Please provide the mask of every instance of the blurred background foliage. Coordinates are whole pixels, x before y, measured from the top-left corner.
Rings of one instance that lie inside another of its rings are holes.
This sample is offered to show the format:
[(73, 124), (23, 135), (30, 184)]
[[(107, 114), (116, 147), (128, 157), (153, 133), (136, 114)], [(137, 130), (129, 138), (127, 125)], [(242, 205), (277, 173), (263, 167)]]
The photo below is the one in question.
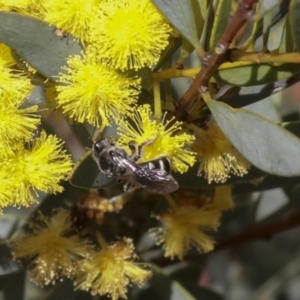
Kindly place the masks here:
[[(274, 122), (299, 137), (300, 133), (299, 106), (300, 57), (300, 1), (265, 0), (258, 3), (246, 29), (242, 31), (230, 47), (239, 50), (230, 54), (235, 64), (233, 68), (228, 61), (212, 74), (209, 87), (211, 96), (216, 102), (207, 101), (208, 106), (226, 135), (238, 150), (255, 166), (243, 177), (233, 176), (224, 183), (232, 185), (235, 207), (222, 215), (220, 227), (215, 235), (216, 247), (211, 253), (202, 254), (193, 249), (186, 254), (183, 260), (165, 258), (162, 250), (148, 236), (148, 229), (156, 226), (157, 222), (151, 215), (159, 215), (167, 206), (162, 196), (152, 195), (141, 190), (133, 194), (120, 211), (109, 214), (101, 222), (101, 232), (109, 242), (119, 236), (127, 236), (132, 238), (141, 261), (151, 263), (153, 276), (143, 289), (131, 288), (127, 299), (259, 299), (298, 300), (300, 293), (300, 251), (299, 228), (300, 220), (299, 203), (300, 171), (294, 171), (293, 167), (299, 170), (300, 158), (300, 147), (289, 134), (274, 127)], [(40, 193), (38, 202), (27, 208), (8, 207), (0, 217), (1, 227), (0, 262), (1, 266), (0, 285), (0, 299), (105, 299), (105, 296), (93, 296), (86, 292), (74, 290), (72, 282), (68, 279), (51, 286), (40, 288), (29, 281), (26, 271), (11, 258), (10, 244), (22, 231), (31, 216), (38, 210), (49, 216), (54, 208), (61, 207), (78, 212), (83, 216), (83, 222), (87, 220), (86, 208), (79, 203), (88, 193), (88, 188), (101, 189), (100, 195), (110, 198), (122, 193), (122, 186), (112, 185), (99, 172), (89, 153), (85, 154), (85, 147), (91, 147), (87, 137), (93, 136), (96, 128), (86, 123), (70, 122), (58, 112), (41, 110), (41, 127), (48, 133), (54, 133), (64, 140), (67, 149), (76, 163), (81, 159), (71, 177), (72, 186), (69, 182), (64, 182), (64, 191), (56, 195)], [(153, 2), (177, 31), (162, 54), (158, 63), (152, 70), (146, 68), (139, 71), (143, 87), (138, 103), (153, 103), (152, 79), (161, 80), (161, 95), (164, 101), (180, 99), (186, 90), (191, 85), (201, 63), (199, 57), (205, 52), (214, 53), (231, 16), (235, 14), (239, 2), (232, 0), (154, 0)], [(44, 88), (54, 84), (69, 55), (79, 54), (82, 49), (81, 44), (71, 36), (52, 38), (56, 27), (18, 13), (0, 12), (0, 41), (8, 45), (20, 68), (28, 68), (27, 63), (37, 71), (32, 77), (32, 82), (36, 87), (34, 92), (24, 105), (37, 104), (40, 109), (48, 107)], [(196, 176), (196, 168), (191, 168), (187, 174), (174, 175), (181, 187), (176, 197), (185, 199), (187, 190), (196, 195), (209, 192), (217, 183), (209, 184), (205, 178)], [(263, 119), (241, 111), (231, 117), (229, 109), (222, 102), (237, 108), (245, 107), (249, 111), (263, 115)], [(267, 148), (270, 153), (259, 153), (259, 149), (264, 148), (265, 133), (264, 128), (273, 133)], [(292, 165), (276, 163), (276, 157), (281, 153)], [(259, 130), (252, 140), (247, 135), (247, 130), (256, 126)], [(194, 119), (200, 118), (208, 112), (207, 106)], [(244, 135), (243, 144), (247, 144), (246, 150), (240, 143), (240, 135)], [(173, 70), (169, 78), (164, 71), (169, 69)], [(230, 122), (224, 121), (223, 115), (232, 118)], [(111, 134), (111, 128), (104, 134)], [(240, 131), (237, 138), (236, 130)]]

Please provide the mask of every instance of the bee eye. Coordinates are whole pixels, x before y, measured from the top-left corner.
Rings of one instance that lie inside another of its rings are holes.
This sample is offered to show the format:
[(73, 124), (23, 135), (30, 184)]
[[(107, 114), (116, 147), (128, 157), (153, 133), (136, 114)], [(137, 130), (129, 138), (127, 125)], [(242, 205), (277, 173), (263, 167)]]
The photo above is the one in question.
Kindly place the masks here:
[(109, 155), (113, 156), (114, 155), (114, 151), (112, 150), (110, 150), (109, 153)]
[(93, 146), (93, 151), (99, 155), (105, 148), (105, 144), (104, 146), (103, 141), (96, 141)]
[(96, 152), (100, 152), (100, 151), (102, 148), (99, 142), (96, 142), (94, 145), (94, 149), (98, 151)]

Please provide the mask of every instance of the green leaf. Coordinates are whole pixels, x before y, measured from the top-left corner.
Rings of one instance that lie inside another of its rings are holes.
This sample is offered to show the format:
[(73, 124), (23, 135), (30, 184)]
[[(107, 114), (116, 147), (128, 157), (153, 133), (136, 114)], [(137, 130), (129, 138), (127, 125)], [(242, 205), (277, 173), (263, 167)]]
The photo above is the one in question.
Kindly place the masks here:
[(267, 44), (267, 48), (269, 51), (273, 51), (279, 48), (282, 41), (283, 36), (286, 22), (287, 17), (285, 16), (270, 29)]
[[(200, 3), (198, 3), (198, 1), (191, 0), (191, 3), (194, 17), (194, 21), (196, 25), (197, 35), (197, 40), (199, 40), (204, 26), (204, 19), (202, 16)], [(183, 38), (182, 45), (178, 61), (179, 64), (183, 64), (185, 59), (193, 52), (194, 48), (194, 46), (185, 38)]]
[(300, 7), (300, 0), (292, 0), (289, 7), (289, 14), (291, 25), (292, 32), (294, 40), (294, 41), (296, 44), (298, 52), (300, 52), (300, 13), (299, 15)]
[(289, 1), (284, 1), (279, 5), (278, 0), (272, 1), (263, 1), (259, 7), (259, 13), (265, 17), (257, 22), (258, 25), (253, 37), (253, 40), (256, 40), (255, 46), (255, 50), (262, 50), (267, 47), (270, 31), (272, 31), (272, 26), (276, 26), (277, 22), (280, 22), (286, 16), (288, 11)]
[(203, 30), (204, 23), (205, 17), (203, 17), (202, 12), (205, 16), (205, 11), (202, 11), (203, 7), (203, 3), (205, 4), (203, 0), (199, 1), (191, 0), (191, 4), (194, 16), (194, 21), (196, 25), (197, 37), (199, 41), (199, 39)]
[(215, 51), (215, 47), (219, 41), (227, 25), (230, 16), (231, 8), (231, 0), (218, 0), (216, 4), (216, 8), (214, 18), (213, 25), (210, 36), (209, 43), (209, 50), (207, 51), (214, 53)]
[(294, 52), (296, 48), (296, 46), (293, 34), (293, 28), (291, 20), (291, 14), (288, 14), (285, 28), (283, 35), (283, 36), (279, 49), (278, 48), (279, 53), (287, 53)]
[(4, 242), (0, 244), (0, 267), (1, 265), (2, 269), (7, 270), (15, 269), (17, 264), (15, 260), (13, 260), (11, 252), (11, 248), (8, 244)]
[(300, 121), (295, 121), (293, 122), (285, 122), (281, 124), (283, 128), (284, 127), (287, 130), (299, 137), (300, 137)]
[(180, 37), (173, 37), (170, 42), (169, 44), (161, 54), (158, 63), (154, 66), (153, 71), (153, 72), (157, 72), (159, 70), (166, 64), (168, 64), (174, 54), (179, 48), (180, 47), (182, 42), (182, 38)]
[(283, 128), (260, 115), (243, 109), (235, 109), (223, 103), (212, 100), (208, 100), (207, 104), (211, 111), (214, 117), (224, 133), (234, 146), (256, 167), (268, 173), (283, 176), (300, 176), (300, 139)]
[(266, 64), (258, 64), (225, 69), (218, 70), (213, 77), (215, 81), (219, 84), (226, 84), (238, 86), (249, 86), (265, 84), (287, 79), (295, 74), (299, 72), (300, 66), (299, 64), (290, 63), (286, 63), (279, 66), (275, 66)]
[(201, 14), (203, 19), (205, 20), (207, 16), (208, 7), (210, 3), (213, 0), (197, 0), (198, 3), (200, 8)]
[(177, 61), (177, 65), (183, 64), (186, 58), (193, 52), (194, 48), (194, 47), (188, 40), (183, 37), (182, 42), (182, 46), (181, 48), (179, 57)]
[(167, 0), (153, 0), (153, 2), (175, 28), (193, 45), (199, 44), (198, 43), (197, 28), (194, 19), (193, 9), (192, 7), (191, 0), (175, 0), (171, 1)]
[(237, 108), (249, 105), (264, 99), (278, 92), (280, 92), (296, 83), (300, 81), (300, 73), (296, 73), (296, 74), (286, 80), (284, 80), (267, 84), (249, 86), (247, 87), (239, 87), (235, 86), (229, 87), (228, 86), (224, 87), (224, 91), (220, 90), (218, 93), (213, 96), (213, 98), (225, 102), (231, 106)]
[(118, 71), (124, 76), (130, 78), (135, 78), (137, 77), (141, 79), (141, 87), (145, 89), (151, 89), (152, 85), (152, 74), (151, 69), (147, 67), (144, 67), (137, 70), (131, 69), (124, 71)]
[(205, 264), (205, 260), (203, 259), (199, 259), (199, 262), (195, 263), (196, 262), (184, 264), (177, 270), (171, 273), (170, 277), (174, 280), (179, 281), (182, 285), (184, 282), (195, 283), (195, 284), (198, 282), (200, 274)]
[(107, 187), (117, 183), (113, 178), (108, 178), (104, 173), (100, 172), (98, 167), (91, 155), (91, 151), (89, 151), (78, 161), (73, 169), (69, 179), (70, 184), (74, 186), (90, 189), (88, 188), (94, 188), (99, 189)]
[(19, 271), (17, 272), (6, 274), (4, 274), (0, 276), (0, 291), (3, 293), (0, 298), (8, 300), (20, 299), (24, 299), (24, 292), (25, 272), (23, 271)]
[(73, 55), (80, 54), (82, 48), (79, 42), (74, 40), (74, 39), (70, 34), (65, 38), (60, 37), (55, 33), (56, 27), (36, 18), (30, 16), (9, 12), (0, 12), (0, 40), (11, 48), (32, 67), (40, 73), (51, 80), (56, 81), (59, 73), (64, 71), (60, 68), (66, 64), (68, 56)]
[[(186, 289), (177, 282), (172, 280), (162, 272), (162, 270), (158, 267), (154, 265), (152, 265), (152, 270), (153, 274), (151, 278), (148, 282), (148, 283), (150, 287), (159, 297), (158, 299), (170, 300), (175, 300), (179, 299), (184, 300), (196, 300)], [(143, 299), (145, 298), (141, 298), (139, 299)]]

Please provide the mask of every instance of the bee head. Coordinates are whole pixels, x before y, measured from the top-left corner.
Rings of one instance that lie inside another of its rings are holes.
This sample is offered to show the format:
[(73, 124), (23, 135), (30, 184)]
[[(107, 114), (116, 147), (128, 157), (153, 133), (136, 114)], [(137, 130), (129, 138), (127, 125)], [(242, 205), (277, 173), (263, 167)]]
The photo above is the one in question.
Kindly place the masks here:
[(101, 139), (95, 142), (94, 141), (93, 148), (94, 155), (99, 155), (100, 153), (114, 145), (114, 144), (111, 139), (112, 138), (106, 137), (108, 138)]

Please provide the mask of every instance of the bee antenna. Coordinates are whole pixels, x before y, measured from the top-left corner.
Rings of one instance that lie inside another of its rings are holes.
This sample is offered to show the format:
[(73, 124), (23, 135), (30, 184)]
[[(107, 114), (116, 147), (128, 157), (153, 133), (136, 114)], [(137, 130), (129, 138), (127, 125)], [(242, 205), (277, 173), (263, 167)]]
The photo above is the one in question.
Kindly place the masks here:
[(93, 144), (93, 141), (91, 137), (88, 137), (89, 142), (92, 144)]

